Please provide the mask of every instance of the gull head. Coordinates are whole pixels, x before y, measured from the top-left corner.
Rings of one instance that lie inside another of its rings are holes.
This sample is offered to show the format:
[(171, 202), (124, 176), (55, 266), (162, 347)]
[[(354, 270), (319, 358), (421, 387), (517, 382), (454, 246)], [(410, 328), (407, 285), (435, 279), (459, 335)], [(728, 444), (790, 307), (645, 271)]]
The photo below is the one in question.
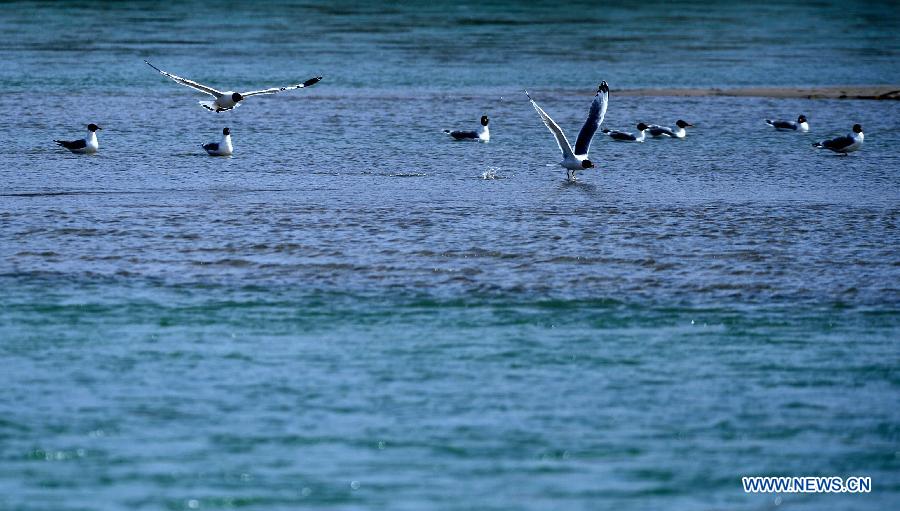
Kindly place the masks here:
[(853, 128), (852, 129), (854, 133), (862, 133), (863, 131), (862, 126), (859, 124), (854, 124)]
[(87, 127), (90, 132), (95, 132), (102, 129), (97, 125), (92, 123), (87, 126)]
[(230, 128), (227, 127), (223, 129), (223, 135), (230, 135)]
[(244, 99), (242, 95), (240, 93), (234, 92), (231, 96), (233, 102), (236, 103), (240, 102)]
[(680, 119), (676, 122), (676, 126), (677, 126), (680, 128), (692, 127), (693, 125), (684, 121)]
[(489, 120), (488, 116), (484, 115), (481, 117), (481, 121), (480, 121), (482, 126), (487, 126), (489, 122)]
[(594, 164), (588, 159), (584, 159), (581, 163), (583, 169), (594, 168)]

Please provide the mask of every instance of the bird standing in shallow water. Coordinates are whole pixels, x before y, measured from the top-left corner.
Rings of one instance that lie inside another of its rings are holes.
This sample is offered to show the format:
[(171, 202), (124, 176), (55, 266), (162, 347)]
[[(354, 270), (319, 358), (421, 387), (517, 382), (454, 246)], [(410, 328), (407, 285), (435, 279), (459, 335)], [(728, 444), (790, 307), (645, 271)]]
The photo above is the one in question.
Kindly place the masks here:
[(576, 172), (595, 167), (592, 161), (587, 158), (592, 138), (602, 122), (607, 109), (609, 90), (607, 83), (603, 81), (599, 86), (591, 105), (588, 116), (580, 131), (574, 148), (569, 143), (563, 131), (553, 119), (533, 100), (526, 90), (524, 92), (545, 125), (554, 136), (564, 159), (558, 164), (567, 169), (567, 177), (569, 181), (576, 182)]
[(865, 138), (860, 124), (855, 124), (852, 129), (852, 132), (848, 135), (829, 140), (824, 141), (813, 144), (814, 147), (828, 149), (834, 152), (846, 155), (847, 154), (859, 150), (862, 146)]
[(77, 154), (92, 154), (98, 152), (99, 146), (96, 131), (103, 129), (92, 123), (87, 126), (89, 133), (85, 139), (70, 141), (54, 140), (57, 144)]
[(217, 143), (208, 143), (202, 146), (210, 156), (229, 156), (233, 154), (233, 147), (230, 132), (230, 128), (227, 127), (223, 129), (223, 135), (221, 141)]
[(792, 121), (774, 120), (766, 119), (765, 123), (779, 131), (798, 131), (805, 132), (809, 131), (809, 127), (807, 119), (804, 115), (800, 114), (796, 122)]
[(658, 125), (649, 125), (649, 134), (654, 138), (660, 138), (662, 137), (682, 139), (686, 137), (686, 127), (692, 127), (693, 125), (680, 119), (676, 121), (676, 128), (673, 130), (672, 128)]
[(638, 131), (638, 136), (630, 133), (614, 130), (604, 129), (601, 131), (615, 141), (626, 142), (642, 142), (645, 140), (646, 134), (650, 127), (643, 123), (638, 123), (636, 127)]
[(445, 130), (443, 131), (456, 140), (471, 140), (487, 142), (490, 140), (489, 119), (487, 115), (483, 115), (481, 118), (481, 126), (475, 131), (462, 131), (454, 130), (456, 131)]

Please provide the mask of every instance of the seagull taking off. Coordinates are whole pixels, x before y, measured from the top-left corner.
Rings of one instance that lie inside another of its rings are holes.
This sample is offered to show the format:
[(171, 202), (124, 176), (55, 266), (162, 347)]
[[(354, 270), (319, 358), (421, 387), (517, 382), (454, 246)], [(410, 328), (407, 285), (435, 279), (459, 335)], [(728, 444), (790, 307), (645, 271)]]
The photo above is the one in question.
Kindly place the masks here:
[(87, 126), (89, 132), (87, 138), (73, 141), (54, 140), (57, 144), (69, 150), (73, 153), (80, 154), (92, 154), (98, 152), (99, 146), (96, 131), (102, 129), (95, 124), (92, 123)]
[(792, 121), (774, 120), (766, 119), (765, 123), (774, 128), (778, 131), (800, 131), (805, 132), (809, 131), (809, 126), (805, 115), (800, 114), (796, 122)]
[(180, 84), (210, 95), (216, 98), (212, 101), (199, 101), (200, 105), (211, 111), (220, 112), (230, 110), (238, 106), (247, 97), (256, 95), (271, 94), (308, 87), (313, 85), (321, 80), (321, 76), (312, 78), (302, 83), (283, 87), (278, 87), (241, 93), (230, 91), (221, 92), (213, 88), (185, 78), (180, 77), (162, 70), (145, 60), (144, 62), (152, 68), (167, 77)]
[(233, 147), (230, 132), (230, 128), (227, 127), (223, 129), (223, 135), (221, 141), (218, 143), (208, 143), (203, 145), (204, 150), (211, 156), (229, 156), (233, 154)]
[(595, 167), (592, 161), (587, 158), (592, 138), (602, 122), (607, 109), (609, 90), (607, 83), (603, 81), (599, 86), (590, 108), (588, 116), (577, 138), (574, 149), (569, 143), (563, 131), (553, 119), (533, 100), (526, 90), (524, 92), (546, 126), (554, 136), (564, 159), (558, 164), (567, 169), (567, 177), (569, 181), (576, 181), (576, 172)]
[(855, 124), (852, 129), (852, 133), (848, 135), (825, 141), (813, 144), (814, 147), (828, 149), (834, 152), (846, 155), (847, 154), (858, 150), (862, 147), (864, 140), (863, 130), (860, 124)]
[(481, 125), (477, 131), (456, 131), (445, 130), (443, 131), (456, 140), (471, 140), (487, 142), (490, 140), (490, 132), (488, 127), (489, 119), (487, 115), (483, 115), (481, 118)]

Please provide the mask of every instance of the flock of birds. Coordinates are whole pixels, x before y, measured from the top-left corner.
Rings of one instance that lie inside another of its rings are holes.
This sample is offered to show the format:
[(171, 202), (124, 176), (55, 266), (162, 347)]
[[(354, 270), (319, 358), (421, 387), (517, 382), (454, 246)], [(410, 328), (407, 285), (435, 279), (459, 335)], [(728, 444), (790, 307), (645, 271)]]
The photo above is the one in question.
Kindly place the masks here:
[[(608, 104), (609, 90), (607, 82), (603, 81), (599, 86), (589, 110), (588, 116), (579, 133), (574, 148), (569, 142), (563, 130), (534, 100), (526, 89), (525, 94), (545, 125), (553, 135), (564, 159), (558, 164), (567, 170), (567, 178), (571, 181), (576, 181), (576, 173), (596, 166), (588, 157), (591, 142), (605, 116)], [(682, 139), (687, 136), (687, 128), (694, 125), (680, 119), (675, 122), (675, 128), (653, 124), (637, 123), (637, 134), (615, 130), (603, 129), (602, 133), (617, 142), (643, 142), (648, 135), (654, 138), (669, 138)], [(864, 140), (864, 135), (861, 125), (855, 124), (850, 135), (815, 143), (814, 147), (823, 148), (845, 155), (861, 148)], [(481, 127), (475, 131), (444, 131), (457, 140), (472, 140), (486, 142), (490, 140), (490, 133), (488, 127), (489, 120), (487, 116), (481, 116)], [(766, 118), (765, 123), (779, 131), (797, 131), (806, 132), (810, 129), (807, 118), (801, 114), (796, 121), (772, 120)]]
[[(554, 136), (564, 159), (558, 164), (566, 169), (568, 180), (575, 181), (577, 172), (596, 167), (588, 157), (591, 142), (605, 116), (608, 107), (609, 89), (607, 82), (602, 80), (590, 106), (588, 116), (579, 133), (574, 146), (568, 140), (562, 128), (538, 105), (527, 91), (523, 91), (544, 124)], [(310, 87), (322, 80), (321, 76), (311, 78), (301, 83), (284, 87), (277, 87), (246, 92), (220, 91), (212, 87), (164, 71), (145, 60), (146, 64), (164, 76), (180, 84), (211, 96), (213, 100), (199, 101), (201, 107), (214, 112), (228, 111), (238, 107), (248, 97), (271, 94)], [(654, 138), (669, 138), (684, 139), (687, 134), (686, 128), (694, 126), (679, 118), (674, 128), (641, 122), (636, 125), (637, 134), (603, 128), (602, 133), (616, 142), (643, 142), (648, 135)], [(815, 147), (827, 149), (845, 155), (860, 149), (864, 141), (862, 126), (856, 123), (848, 135), (815, 143)], [(88, 137), (73, 141), (56, 140), (57, 144), (74, 153), (83, 154), (92, 154), (100, 150), (96, 132), (102, 128), (92, 123), (88, 125)], [(444, 130), (452, 139), (486, 142), (490, 141), (489, 119), (487, 115), (482, 115), (479, 128), (472, 131)], [(220, 141), (203, 144), (203, 148), (210, 156), (230, 156), (233, 152), (230, 129), (225, 127)], [(765, 120), (766, 124), (779, 131), (794, 131), (807, 132), (809, 128), (808, 119), (801, 114), (796, 121)]]
[[(321, 76), (311, 78), (301, 83), (283, 87), (276, 87), (246, 92), (220, 91), (214, 88), (189, 79), (184, 78), (162, 70), (145, 60), (146, 64), (161, 74), (180, 84), (211, 96), (214, 99), (198, 102), (202, 107), (213, 112), (222, 112), (231, 110), (238, 107), (246, 98), (258, 95), (276, 94), (280, 92), (310, 87), (322, 80)], [(72, 141), (56, 140), (56, 143), (74, 153), (83, 154), (92, 154), (97, 152), (99, 148), (96, 132), (102, 128), (93, 123), (88, 125), (88, 136), (84, 139)], [(231, 140), (230, 129), (226, 127), (223, 131), (222, 139), (218, 142), (207, 143), (202, 146), (207, 153), (212, 156), (230, 156), (233, 152), (233, 145)]]

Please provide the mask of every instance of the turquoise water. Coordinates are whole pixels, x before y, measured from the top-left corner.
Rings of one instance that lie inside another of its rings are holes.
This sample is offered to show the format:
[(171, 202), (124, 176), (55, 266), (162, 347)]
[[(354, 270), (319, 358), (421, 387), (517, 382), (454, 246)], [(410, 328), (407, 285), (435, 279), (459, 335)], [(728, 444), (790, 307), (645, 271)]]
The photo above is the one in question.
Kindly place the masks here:
[[(900, 82), (897, 9), (891, 4), (774, 3), (756, 7), (642, 4), (638, 10), (594, 5), (463, 3), (418, 6), (403, 4), (234, 4), (221, 16), (211, 15), (202, 3), (8, 3), (0, 6), (0, 136), (0, 362), (0, 508), (21, 510), (132, 509), (623, 509), (746, 510), (891, 509), (900, 502), (900, 355), (900, 175), (900, 105), (893, 102), (750, 98), (650, 98), (616, 95), (617, 87), (821, 85)], [(639, 120), (670, 124), (680, 117), (696, 124), (687, 139), (628, 145), (595, 139), (591, 157), (601, 168), (565, 184), (555, 144), (519, 90), (525, 86), (564, 128), (575, 133), (600, 78), (612, 87), (607, 126), (626, 130)], [(233, 113), (214, 115), (196, 106), (197, 96), (151, 72), (143, 58), (184, 76), (238, 88), (279, 85), (322, 73), (326, 80), (310, 90), (249, 101)], [(739, 479), (745, 475), (871, 476), (874, 490), (866, 495), (746, 495)], [(867, 129), (864, 150), (845, 158), (815, 151), (810, 143), (846, 133), (855, 121)], [(75, 137), (91, 121), (102, 125), (100, 154), (82, 158), (56, 149), (51, 140)], [(472, 127), (483, 113), (491, 115), (491, 144), (451, 143), (440, 129)], [(772, 133), (761, 121), (767, 117), (791, 118), (802, 112), (810, 118), (810, 134)], [(236, 149), (234, 158), (208, 158), (199, 146), (231, 126)], [(799, 26), (803, 36), (781, 37)]]

